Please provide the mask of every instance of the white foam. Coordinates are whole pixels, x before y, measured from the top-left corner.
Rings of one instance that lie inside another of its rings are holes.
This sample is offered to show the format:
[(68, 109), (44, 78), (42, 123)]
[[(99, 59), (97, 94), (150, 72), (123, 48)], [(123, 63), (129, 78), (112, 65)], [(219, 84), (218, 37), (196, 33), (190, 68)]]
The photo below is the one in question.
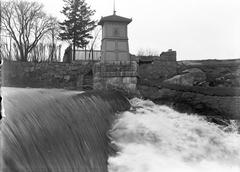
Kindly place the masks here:
[(177, 172), (181, 171), (190, 172), (211, 172), (215, 171), (222, 172), (240, 172), (240, 136), (236, 130), (230, 128), (234, 128), (235, 123), (226, 130), (217, 125), (208, 122), (201, 117), (196, 115), (191, 115), (179, 113), (168, 107), (157, 105), (150, 101), (145, 101), (138, 99), (133, 99), (131, 102), (137, 109), (119, 114), (119, 118), (113, 126), (111, 132), (112, 142), (117, 145), (120, 149), (117, 156), (109, 158), (109, 172), (116, 172)]

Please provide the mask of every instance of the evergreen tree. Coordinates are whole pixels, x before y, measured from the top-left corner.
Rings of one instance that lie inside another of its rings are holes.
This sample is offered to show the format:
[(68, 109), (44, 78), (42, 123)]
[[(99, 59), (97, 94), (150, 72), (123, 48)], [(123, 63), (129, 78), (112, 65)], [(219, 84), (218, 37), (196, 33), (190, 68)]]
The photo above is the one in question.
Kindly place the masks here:
[(76, 47), (83, 48), (89, 43), (89, 39), (93, 38), (92, 37), (91, 32), (96, 26), (96, 21), (90, 19), (95, 14), (95, 10), (91, 10), (90, 6), (84, 1), (86, 0), (64, 0), (65, 4), (63, 8), (62, 12), (66, 17), (67, 19), (63, 21), (65, 22), (60, 23), (60, 29), (62, 30), (60, 34), (59, 35), (62, 40), (69, 40), (72, 42), (73, 46), (73, 60), (75, 60), (75, 49)]

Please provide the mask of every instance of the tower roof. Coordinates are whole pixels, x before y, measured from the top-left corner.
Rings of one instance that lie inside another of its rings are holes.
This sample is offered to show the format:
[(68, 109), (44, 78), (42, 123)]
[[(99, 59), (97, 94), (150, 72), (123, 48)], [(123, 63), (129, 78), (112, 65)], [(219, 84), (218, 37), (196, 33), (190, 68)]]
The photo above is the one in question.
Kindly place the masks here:
[(103, 25), (104, 22), (117, 22), (129, 24), (129, 23), (133, 20), (128, 18), (122, 17), (114, 14), (109, 16), (103, 17), (101, 18), (98, 24), (101, 25)]

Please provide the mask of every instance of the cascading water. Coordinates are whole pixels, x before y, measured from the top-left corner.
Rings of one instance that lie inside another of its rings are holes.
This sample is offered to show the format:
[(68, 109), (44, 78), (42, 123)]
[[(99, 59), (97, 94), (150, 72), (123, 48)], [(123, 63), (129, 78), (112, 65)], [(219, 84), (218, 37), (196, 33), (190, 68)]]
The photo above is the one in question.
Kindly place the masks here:
[(118, 147), (118, 152), (116, 155), (112, 156), (108, 159), (109, 164), (108, 168), (110, 172), (177, 172), (181, 171), (188, 172), (240, 172), (240, 136), (237, 123), (233, 121), (231, 125), (223, 127), (206, 121), (204, 118), (196, 115), (190, 115), (177, 112), (168, 107), (157, 105), (150, 101), (145, 101), (138, 99), (132, 99), (133, 110), (118, 114), (118, 118), (115, 122), (109, 134), (114, 145)]
[(3, 104), (5, 116), (2, 122), (1, 131), (2, 129), (1, 144), (1, 153), (2, 163), (0, 169), (1, 172), (93, 172), (107, 172), (107, 162), (108, 156), (114, 151), (109, 145), (109, 139), (106, 133), (110, 128), (116, 112), (125, 111), (130, 108), (129, 102), (120, 94), (116, 92), (94, 92), (82, 93), (70, 91), (62, 91), (42, 89), (31, 89), (3, 88)]
[(233, 121), (231, 125), (225, 126), (221, 126), (208, 122), (202, 117), (195, 115), (190, 115), (177, 112), (168, 107), (157, 105), (150, 101), (146, 101), (138, 99), (131, 99), (132, 109), (130, 109), (130, 104), (122, 95), (116, 92), (95, 92), (81, 93), (74, 91), (39, 89), (27, 89), (3, 88), (3, 104), (5, 117), (2, 123), (1, 150), (2, 164), (0, 164), (1, 168), (0, 172), (21, 172), (25, 171), (32, 172), (111, 172), (177, 172), (181, 171), (188, 172), (240, 172), (240, 137), (238, 127), (240, 125)]

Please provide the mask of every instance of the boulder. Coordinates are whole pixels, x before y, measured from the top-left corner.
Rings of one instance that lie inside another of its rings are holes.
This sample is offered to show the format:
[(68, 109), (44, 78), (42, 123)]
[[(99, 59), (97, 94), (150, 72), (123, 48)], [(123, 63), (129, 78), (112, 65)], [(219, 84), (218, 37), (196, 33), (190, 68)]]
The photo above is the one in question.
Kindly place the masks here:
[(195, 93), (192, 92), (178, 91), (165, 88), (161, 88), (163, 89), (160, 89), (151, 95), (155, 95), (151, 97), (153, 101), (158, 102), (162, 104), (168, 104), (170, 101), (172, 107), (181, 112), (195, 113), (204, 115), (205, 116), (220, 116), (224, 118), (235, 119), (240, 119), (240, 97), (238, 96), (230, 97), (232, 96), (212, 96)]
[(187, 86), (191, 86), (198, 85), (200, 83), (201, 83), (205, 82), (206, 78), (206, 74), (200, 69), (196, 68), (190, 68), (192, 69), (188, 69), (184, 71), (183, 70), (183, 74), (177, 75), (171, 78), (164, 81), (164, 83), (173, 84), (183, 85)]

